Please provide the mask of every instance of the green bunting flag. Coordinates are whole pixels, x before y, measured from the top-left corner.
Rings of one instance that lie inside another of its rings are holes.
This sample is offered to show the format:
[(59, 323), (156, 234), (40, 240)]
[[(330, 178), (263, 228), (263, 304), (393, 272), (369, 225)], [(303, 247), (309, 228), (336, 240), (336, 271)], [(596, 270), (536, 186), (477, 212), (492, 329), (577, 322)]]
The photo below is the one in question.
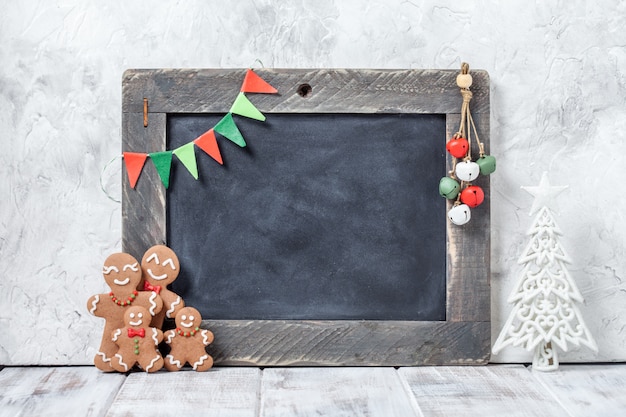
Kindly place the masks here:
[(171, 167), (172, 157), (173, 151), (165, 151), (163, 152), (150, 153), (149, 156), (153, 163), (166, 189), (168, 188), (169, 184), (170, 171)]
[(238, 115), (250, 118), (261, 121), (265, 121), (265, 117), (250, 101), (243, 92), (240, 92), (237, 97), (231, 108), (230, 112)]
[(214, 126), (213, 130), (223, 136), (235, 143), (241, 147), (245, 147), (246, 143), (235, 123), (232, 116), (230, 112), (219, 121), (217, 125)]
[(198, 178), (198, 172), (196, 159), (195, 154), (194, 142), (190, 142), (178, 148), (173, 151), (173, 153), (180, 160), (190, 173), (197, 181)]

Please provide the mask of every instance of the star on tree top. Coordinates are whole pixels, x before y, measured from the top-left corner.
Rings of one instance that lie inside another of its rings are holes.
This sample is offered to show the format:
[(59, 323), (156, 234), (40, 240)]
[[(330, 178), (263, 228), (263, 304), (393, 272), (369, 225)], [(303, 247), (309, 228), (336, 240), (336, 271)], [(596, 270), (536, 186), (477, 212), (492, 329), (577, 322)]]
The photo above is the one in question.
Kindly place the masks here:
[(532, 205), (529, 215), (533, 215), (534, 214), (544, 207), (548, 207), (555, 197), (568, 188), (568, 186), (551, 186), (548, 179), (547, 172), (543, 172), (541, 180), (538, 186), (524, 186), (520, 187), (535, 197), (535, 199)]

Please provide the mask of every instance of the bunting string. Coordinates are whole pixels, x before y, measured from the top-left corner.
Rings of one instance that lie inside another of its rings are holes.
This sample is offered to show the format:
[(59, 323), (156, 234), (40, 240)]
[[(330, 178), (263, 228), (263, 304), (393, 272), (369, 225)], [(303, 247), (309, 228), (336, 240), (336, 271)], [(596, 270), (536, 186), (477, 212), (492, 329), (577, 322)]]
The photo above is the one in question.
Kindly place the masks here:
[(247, 145), (245, 140), (234, 120), (233, 114), (264, 122), (266, 118), (247, 97), (245, 93), (277, 94), (277, 90), (255, 73), (252, 69), (248, 69), (246, 73), (241, 87), (228, 113), (213, 127), (192, 141), (172, 150), (151, 153), (123, 152), (122, 156), (126, 169), (130, 186), (134, 189), (145, 166), (147, 159), (151, 160), (165, 188), (169, 187), (171, 166), (174, 155), (194, 178), (198, 181), (198, 171), (195, 153), (195, 147), (199, 148), (222, 166), (223, 162), (216, 137), (216, 133), (243, 148)]

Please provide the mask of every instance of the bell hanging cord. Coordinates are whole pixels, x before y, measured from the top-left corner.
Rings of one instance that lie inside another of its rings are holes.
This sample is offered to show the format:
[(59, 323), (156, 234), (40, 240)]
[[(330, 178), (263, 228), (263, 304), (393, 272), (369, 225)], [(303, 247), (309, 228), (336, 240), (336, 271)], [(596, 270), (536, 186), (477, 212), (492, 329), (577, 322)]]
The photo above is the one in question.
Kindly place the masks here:
[(459, 129), (455, 136), (456, 137), (463, 137), (467, 139), (469, 146), (467, 156), (463, 159), (471, 160), (471, 153), (472, 145), (471, 134), (473, 129), (474, 136), (479, 149), (479, 156), (483, 157), (485, 152), (483, 143), (480, 141), (478, 133), (470, 111), (470, 102), (473, 96), (472, 92), (469, 88), (472, 84), (472, 78), (469, 72), (469, 64), (465, 63), (462, 63), (461, 72), (456, 80), (463, 100), (461, 110), (461, 120)]

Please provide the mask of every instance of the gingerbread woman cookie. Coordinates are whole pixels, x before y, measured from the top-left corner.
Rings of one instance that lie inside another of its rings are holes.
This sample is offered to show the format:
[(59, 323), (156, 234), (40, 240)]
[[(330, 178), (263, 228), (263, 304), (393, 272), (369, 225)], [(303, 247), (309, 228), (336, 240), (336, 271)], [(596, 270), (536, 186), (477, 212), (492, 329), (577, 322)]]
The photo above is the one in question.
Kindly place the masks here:
[(179, 311), (175, 318), (176, 325), (176, 329), (167, 331), (164, 335), (165, 341), (171, 348), (170, 354), (166, 355), (164, 367), (169, 371), (179, 371), (187, 362), (191, 365), (193, 369), (200, 372), (205, 371), (211, 368), (213, 364), (213, 358), (205, 352), (205, 347), (212, 343), (214, 339), (213, 333), (208, 330), (200, 329), (202, 319), (199, 312), (195, 308), (189, 307), (185, 307)]
[(162, 311), (163, 303), (160, 297), (154, 292), (137, 291), (137, 286), (141, 280), (142, 272), (138, 261), (128, 253), (116, 253), (111, 255), (105, 260), (103, 268), (103, 276), (111, 291), (107, 294), (98, 294), (90, 297), (87, 303), (87, 309), (91, 314), (106, 319), (100, 348), (94, 358), (94, 364), (100, 370), (109, 372), (114, 370), (111, 367), (111, 360), (119, 348), (111, 339), (111, 331), (124, 326), (124, 314), (130, 306), (141, 306), (147, 309), (152, 316)]
[(128, 308), (124, 315), (124, 327), (114, 330), (111, 335), (111, 339), (120, 348), (114, 356), (111, 362), (112, 369), (121, 372), (127, 372), (136, 364), (140, 366), (144, 371), (151, 373), (160, 370), (163, 366), (164, 361), (161, 355), (157, 349), (158, 344), (163, 340), (163, 334), (161, 330), (149, 326), (152, 316), (146, 308), (139, 306), (133, 306)]
[(159, 294), (163, 302), (163, 310), (155, 316), (152, 320), (151, 326), (161, 329), (165, 318), (173, 318), (180, 309), (184, 307), (184, 302), (181, 297), (166, 287), (175, 280), (179, 274), (180, 266), (178, 258), (172, 249), (163, 245), (155, 245), (147, 250), (142, 259), (141, 265), (144, 280), (143, 289), (147, 291), (154, 291)]

